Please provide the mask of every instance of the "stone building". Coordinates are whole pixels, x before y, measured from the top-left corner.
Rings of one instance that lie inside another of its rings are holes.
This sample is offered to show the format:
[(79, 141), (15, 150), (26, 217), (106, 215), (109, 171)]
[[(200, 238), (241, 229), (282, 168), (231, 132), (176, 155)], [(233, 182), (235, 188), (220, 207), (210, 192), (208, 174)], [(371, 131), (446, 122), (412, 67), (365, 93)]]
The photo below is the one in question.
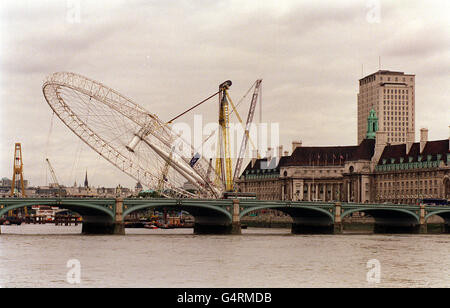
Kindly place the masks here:
[(293, 142), (292, 155), (279, 155), (275, 157), (268, 156), (262, 159), (253, 159), (246, 167), (238, 181), (239, 191), (256, 193), (258, 199), (267, 200), (370, 202), (414, 203), (423, 198), (450, 198), (450, 164), (449, 139), (429, 141), (427, 129), (421, 129), (421, 141), (417, 143), (389, 144), (387, 132), (378, 131), (378, 119), (371, 109), (367, 122), (366, 138), (356, 146), (305, 147), (299, 142)]
[(379, 121), (380, 131), (386, 132), (387, 136), (387, 141), (391, 144), (399, 144), (407, 142), (414, 142), (415, 138), (415, 75), (402, 72), (391, 71), (387, 70), (380, 70), (359, 80), (359, 92), (357, 96), (358, 122), (358, 145), (365, 137), (367, 122), (367, 115), (372, 108), (379, 117)]
[(421, 129), (421, 141), (417, 143), (411, 143), (387, 146), (379, 159), (374, 171), (373, 195), (376, 202), (414, 203), (423, 198), (427, 198), (450, 199), (450, 163), (449, 140), (428, 141), (428, 131), (425, 129)]
[(239, 191), (244, 192), (251, 192), (256, 194), (257, 199), (264, 200), (280, 200), (283, 198), (282, 189), (282, 185), (280, 185), (280, 164), (286, 157), (282, 157), (280, 161), (275, 158), (267, 157), (263, 159), (253, 159), (248, 165), (241, 175), (240, 179), (237, 180)]

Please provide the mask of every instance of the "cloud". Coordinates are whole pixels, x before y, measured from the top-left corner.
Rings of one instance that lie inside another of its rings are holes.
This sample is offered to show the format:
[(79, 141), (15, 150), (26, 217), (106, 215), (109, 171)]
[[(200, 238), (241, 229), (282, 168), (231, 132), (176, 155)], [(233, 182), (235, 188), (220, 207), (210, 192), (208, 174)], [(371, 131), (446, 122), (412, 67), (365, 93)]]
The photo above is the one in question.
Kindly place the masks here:
[[(239, 1), (235, 0), (205, 1), (84, 1), (80, 2), (79, 23), (70, 21), (67, 16), (73, 1), (5, 1), (0, 4), (0, 172), (1, 176), (11, 176), (11, 159), (14, 142), (21, 142), (24, 150), (25, 176), (33, 185), (44, 184), (46, 170), (43, 156), (49, 156), (60, 181), (66, 185), (82, 181), (87, 168), (90, 182), (97, 186), (134, 185), (134, 181), (100, 158), (55, 117), (49, 138), (51, 111), (42, 94), (42, 85), (46, 76), (57, 71), (72, 71), (101, 82), (125, 95), (166, 121), (213, 93), (224, 80), (232, 79), (231, 95), (237, 102), (257, 78), (263, 78), (263, 121), (280, 123), (280, 142), (289, 150), (291, 140), (301, 139), (305, 145), (352, 145), (356, 143), (356, 104), (359, 78), (377, 70), (380, 56), (382, 69), (398, 70), (416, 74), (416, 127), (429, 126), (431, 139), (448, 138), (448, 93), (450, 78), (450, 29), (447, 14), (449, 1), (380, 1), (380, 22), (370, 22), (367, 17), (369, 10), (368, 1), (356, 0), (348, 2), (324, 1)], [(217, 101), (211, 101), (180, 119), (192, 125), (195, 112), (203, 115), (204, 123), (217, 121)], [(239, 111), (245, 115), (248, 107), (248, 99)], [(260, 117), (257, 108), (256, 123)]]

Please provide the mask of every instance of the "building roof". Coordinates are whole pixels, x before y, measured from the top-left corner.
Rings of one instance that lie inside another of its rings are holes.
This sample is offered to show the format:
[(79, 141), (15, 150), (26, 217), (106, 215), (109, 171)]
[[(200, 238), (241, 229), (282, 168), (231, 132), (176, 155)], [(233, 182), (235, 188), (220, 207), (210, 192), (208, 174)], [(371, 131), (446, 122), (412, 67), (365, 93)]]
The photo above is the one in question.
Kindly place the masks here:
[(283, 156), (278, 161), (273, 158), (269, 164), (267, 162), (267, 158), (257, 159), (253, 167), (251, 161), (246, 167), (243, 172), (244, 175), (246, 171), (259, 170), (272, 170), (279, 172), (279, 167), (298, 166), (340, 166), (344, 165), (346, 161), (363, 160), (370, 160), (374, 153), (375, 139), (364, 139), (359, 146), (335, 146), (313, 147), (307, 147), (301, 146), (296, 148), (290, 156)]
[(344, 165), (346, 161), (363, 160), (370, 160), (374, 153), (375, 139), (364, 139), (358, 146), (341, 146), (319, 147), (297, 147), (289, 158), (284, 161), (282, 166), (321, 166), (340, 165)]
[(413, 143), (409, 152), (410, 153), (406, 153), (406, 144), (387, 145), (384, 150), (379, 160), (378, 164), (383, 164), (383, 159), (387, 164), (394, 163), (400, 163), (401, 158), (405, 162), (418, 162), (427, 161), (430, 154), (432, 161), (438, 160), (438, 154), (440, 159), (447, 163), (447, 153), (449, 153), (449, 139), (443, 139), (445, 140), (428, 141), (425, 146), (422, 153), (420, 153), (420, 142)]
[(258, 159), (257, 158), (252, 168), (252, 161), (249, 162), (246, 167), (243, 171), (241, 175), (246, 173), (247, 171), (249, 172), (254, 171), (265, 170), (268, 172), (279, 172), (279, 167), (291, 156), (284, 156), (279, 159), (273, 157), (269, 163), (267, 157), (266, 157)]
[[(250, 161), (242, 173), (246, 175), (246, 171), (253, 173), (263, 169), (265, 173), (275, 172), (279, 172), (280, 167), (297, 166), (343, 166), (346, 161), (371, 160), (374, 154), (376, 139), (364, 139), (359, 145), (353, 146), (304, 147), (304, 146), (297, 147), (290, 156), (284, 156), (277, 160), (273, 158), (268, 165), (267, 158), (257, 159), (253, 167)], [(411, 162), (426, 161), (431, 157), (431, 161), (441, 160), (448, 164), (449, 156), (446, 154), (450, 153), (449, 146), (450, 141), (447, 139), (442, 140), (432, 141), (427, 142), (422, 153), (420, 153), (420, 142), (413, 143), (409, 152), (410, 153), (406, 153), (406, 144), (387, 145), (384, 150), (378, 162), (379, 165), (385, 163), (389, 164), (394, 163), (400, 163), (402, 157), (402, 162)]]
[(404, 72), (398, 71), (383, 70), (379, 70), (366, 76), (358, 80), (360, 80), (360, 81), (368, 77), (375, 75), (398, 75), (411, 76), (415, 76), (415, 74), (405, 74)]

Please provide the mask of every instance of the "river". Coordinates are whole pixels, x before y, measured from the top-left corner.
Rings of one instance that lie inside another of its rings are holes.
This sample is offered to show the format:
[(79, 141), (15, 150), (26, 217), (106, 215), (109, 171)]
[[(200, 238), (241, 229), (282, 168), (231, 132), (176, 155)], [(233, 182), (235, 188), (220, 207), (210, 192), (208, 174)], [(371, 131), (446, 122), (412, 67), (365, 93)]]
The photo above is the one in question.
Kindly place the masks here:
[[(145, 229), (126, 229), (126, 236), (107, 236), (81, 235), (81, 226), (23, 225), (19, 226), (1, 226), (0, 245), (0, 287), (218, 287), (258, 288), (272, 287), (450, 287), (450, 234), (408, 235), (348, 234), (340, 235), (292, 235), (288, 229), (247, 228), (241, 236), (218, 235), (192, 235), (192, 229), (149, 230)], [(76, 259), (79, 264), (79, 283), (70, 284), (66, 276), (73, 267), (68, 267), (68, 261)], [(373, 260), (377, 263), (375, 276)]]

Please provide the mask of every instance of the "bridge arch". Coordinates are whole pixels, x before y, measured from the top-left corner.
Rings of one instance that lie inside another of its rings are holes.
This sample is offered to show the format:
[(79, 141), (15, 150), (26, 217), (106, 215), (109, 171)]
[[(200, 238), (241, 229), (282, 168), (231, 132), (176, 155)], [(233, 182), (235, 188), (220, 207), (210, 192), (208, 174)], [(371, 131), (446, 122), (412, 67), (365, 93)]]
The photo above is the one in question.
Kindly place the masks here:
[(363, 212), (369, 214), (377, 221), (386, 220), (389, 218), (389, 220), (393, 221), (397, 220), (398, 222), (402, 222), (402, 218), (404, 223), (415, 223), (419, 224), (420, 219), (418, 214), (408, 209), (394, 208), (378, 207), (380, 208), (369, 208), (361, 207), (363, 208), (358, 208), (346, 210), (342, 213), (341, 217), (342, 219), (352, 213), (357, 212)]
[(67, 202), (49, 201), (45, 201), (44, 200), (37, 202), (28, 202), (8, 204), (2, 209), (0, 209), (0, 217), (7, 213), (10, 210), (21, 208), (28, 206), (39, 205), (54, 206), (58, 206), (59, 208), (68, 209), (77, 213), (81, 215), (82, 217), (87, 216), (92, 216), (100, 214), (102, 216), (106, 216), (112, 220), (113, 222), (114, 218), (114, 213), (112, 209), (108, 209), (107, 207), (95, 204), (96, 203), (81, 202), (71, 201)]
[(319, 207), (311, 206), (298, 205), (282, 204), (276, 203), (278, 204), (268, 204), (260, 206), (251, 207), (247, 208), (240, 213), (240, 218), (251, 212), (259, 210), (268, 209), (273, 209), (281, 211), (293, 217), (301, 216), (302, 213), (307, 215), (314, 213), (326, 216), (330, 218), (331, 222), (334, 222), (334, 217), (333, 213), (325, 209)]
[(313, 205), (292, 203), (288, 202), (268, 202), (262, 205), (252, 206), (252, 204), (247, 204), (248, 207), (239, 214), (241, 218), (245, 215), (253, 211), (264, 209), (271, 209), (281, 211), (288, 215), (292, 218), (291, 232), (294, 234), (329, 234), (334, 232), (334, 209), (327, 204), (317, 204)]
[(429, 213), (425, 215), (425, 221), (426, 221), (432, 216), (437, 215), (444, 219), (446, 222), (450, 222), (450, 208), (448, 209), (446, 209), (429, 212)]
[(166, 208), (176, 210), (183, 210), (189, 213), (196, 218), (198, 217), (205, 216), (218, 216), (225, 218), (229, 224), (232, 220), (232, 214), (222, 207), (216, 206), (202, 202), (197, 204), (192, 202), (187, 203), (183, 202), (178, 203), (156, 202), (149, 202), (132, 206), (127, 205), (127, 207), (123, 213), (123, 218), (124, 218), (133, 212), (144, 209), (157, 208)]

